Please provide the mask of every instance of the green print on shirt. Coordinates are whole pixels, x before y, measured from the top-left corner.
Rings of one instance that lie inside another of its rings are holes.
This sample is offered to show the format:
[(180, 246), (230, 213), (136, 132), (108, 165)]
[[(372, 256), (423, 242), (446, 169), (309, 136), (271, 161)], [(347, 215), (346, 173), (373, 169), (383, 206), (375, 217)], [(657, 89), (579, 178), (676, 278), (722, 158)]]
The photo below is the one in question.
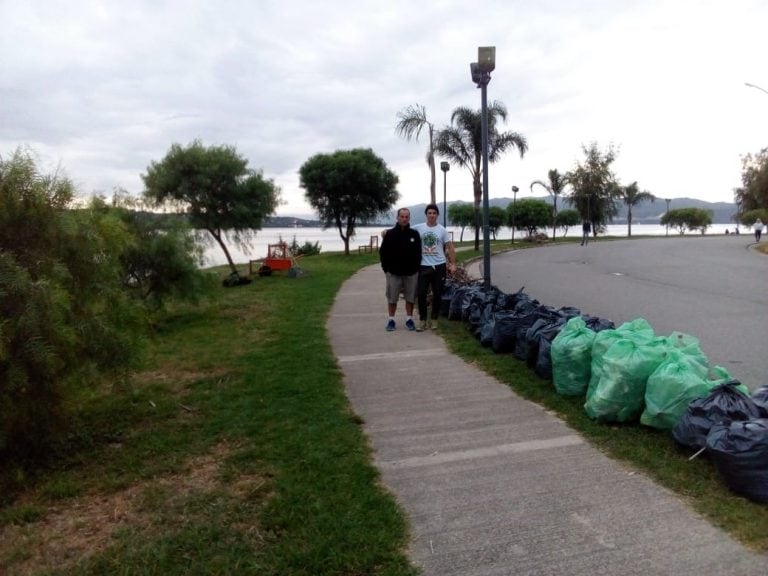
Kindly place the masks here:
[(432, 255), (437, 254), (438, 238), (436, 234), (431, 232), (426, 232), (422, 237), (422, 241), (423, 253)]

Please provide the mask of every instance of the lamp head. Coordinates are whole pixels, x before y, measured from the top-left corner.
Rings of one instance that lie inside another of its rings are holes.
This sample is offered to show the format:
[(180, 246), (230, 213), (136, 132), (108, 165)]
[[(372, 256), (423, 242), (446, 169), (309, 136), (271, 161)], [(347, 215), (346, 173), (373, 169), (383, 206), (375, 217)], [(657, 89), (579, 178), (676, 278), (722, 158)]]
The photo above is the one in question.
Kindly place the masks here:
[(477, 62), (470, 63), (472, 81), (476, 84), (480, 84), (482, 80), (482, 75), (481, 71)]
[(520, 189), (516, 186), (512, 186), (511, 190), (512, 190), (515, 195), (519, 190)]
[(442, 163), (441, 161), (440, 167), (443, 172), (445, 172), (449, 171), (450, 167), (450, 165), (448, 162), (444, 161)]
[(495, 47), (492, 46), (488, 47), (478, 47), (478, 65), (481, 72), (486, 73), (492, 72), (495, 68)]

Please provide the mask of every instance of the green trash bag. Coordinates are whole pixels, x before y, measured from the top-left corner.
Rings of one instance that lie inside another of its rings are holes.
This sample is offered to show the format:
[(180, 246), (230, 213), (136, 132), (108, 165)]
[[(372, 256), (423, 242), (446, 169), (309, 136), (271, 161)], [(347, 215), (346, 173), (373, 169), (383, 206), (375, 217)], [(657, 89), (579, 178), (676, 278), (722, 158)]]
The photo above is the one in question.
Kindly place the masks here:
[[(711, 368), (708, 375), (708, 378), (712, 388), (718, 385), (733, 381), (739, 381), (732, 377), (726, 368), (716, 365)], [(733, 387), (747, 397), (751, 397), (751, 392), (747, 386), (739, 382), (738, 384)]]
[(663, 430), (671, 430), (686, 410), (690, 402), (697, 398), (706, 397), (717, 382), (706, 379), (707, 370), (702, 371), (700, 360), (696, 355), (686, 353), (683, 348), (674, 348), (668, 351), (666, 358), (648, 379), (645, 395), (645, 408), (640, 419), (641, 424)]
[(570, 319), (552, 342), (550, 350), (552, 365), (553, 384), (559, 394), (569, 396), (577, 396), (585, 394), (590, 380), (592, 348), (596, 333), (587, 326), (583, 318), (578, 316)]
[(657, 338), (646, 340), (642, 338), (635, 340), (625, 338), (614, 343), (603, 356), (602, 374), (592, 396), (587, 398), (585, 409), (589, 417), (604, 422), (628, 422), (637, 420), (643, 410), (646, 387), (649, 376), (654, 372), (663, 361), (669, 348), (665, 338)]
[(692, 336), (678, 332), (674, 332), (666, 338), (670, 348), (680, 351), (686, 356), (686, 359), (694, 363), (694, 368), (701, 372), (702, 378), (706, 378), (709, 368), (709, 360), (702, 350), (698, 339)]
[(604, 330), (597, 333), (594, 340), (591, 355), (591, 371), (589, 385), (587, 391), (587, 400), (593, 395), (603, 373), (603, 356), (614, 343), (622, 339), (641, 339), (649, 341), (655, 337), (653, 329), (647, 321), (641, 318), (623, 324), (615, 329)]

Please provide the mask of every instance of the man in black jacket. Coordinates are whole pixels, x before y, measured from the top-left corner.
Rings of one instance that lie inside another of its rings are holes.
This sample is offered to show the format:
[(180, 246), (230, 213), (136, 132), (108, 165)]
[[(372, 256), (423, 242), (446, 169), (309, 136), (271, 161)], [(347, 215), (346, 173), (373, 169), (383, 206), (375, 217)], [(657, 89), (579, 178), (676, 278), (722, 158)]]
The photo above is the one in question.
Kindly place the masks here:
[(407, 315), (405, 325), (408, 330), (412, 331), (416, 329), (413, 317), (414, 303), (417, 297), (418, 275), (420, 269), (421, 255), (421, 241), (419, 233), (410, 227), (410, 211), (406, 208), (400, 208), (397, 213), (397, 224), (392, 228), (386, 231), (379, 252), (381, 265), (386, 275), (386, 293), (389, 317), (386, 326), (386, 331), (394, 331), (396, 326), (395, 315), (398, 301), (401, 291), (404, 296)]

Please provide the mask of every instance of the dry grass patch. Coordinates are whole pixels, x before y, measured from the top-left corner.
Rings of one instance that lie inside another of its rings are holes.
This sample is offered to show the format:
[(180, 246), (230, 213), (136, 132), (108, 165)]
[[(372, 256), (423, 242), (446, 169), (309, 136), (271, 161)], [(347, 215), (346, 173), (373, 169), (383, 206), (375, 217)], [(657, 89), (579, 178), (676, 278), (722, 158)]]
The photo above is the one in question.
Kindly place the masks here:
[[(49, 506), (41, 517), (35, 521), (23, 524), (10, 524), (0, 528), (0, 575), (28, 576), (51, 569), (66, 570), (84, 560), (108, 549), (117, 533), (127, 531), (143, 534), (144, 539), (151, 540), (154, 533), (160, 534), (168, 529), (169, 517), (174, 525), (196, 520), (184, 516), (185, 502), (191, 499), (212, 497), (225, 498), (230, 501), (229, 506), (234, 507), (256, 495), (265, 500), (268, 496), (264, 489), (268, 482), (267, 478), (257, 474), (240, 475), (228, 482), (223, 481), (222, 466), (232, 449), (225, 444), (219, 444), (209, 453), (188, 460), (179, 472), (139, 483), (112, 494), (94, 494)], [(258, 524), (238, 526), (241, 532), (256, 540), (261, 540)], [(34, 495), (27, 495), (17, 506), (35, 506)]]

